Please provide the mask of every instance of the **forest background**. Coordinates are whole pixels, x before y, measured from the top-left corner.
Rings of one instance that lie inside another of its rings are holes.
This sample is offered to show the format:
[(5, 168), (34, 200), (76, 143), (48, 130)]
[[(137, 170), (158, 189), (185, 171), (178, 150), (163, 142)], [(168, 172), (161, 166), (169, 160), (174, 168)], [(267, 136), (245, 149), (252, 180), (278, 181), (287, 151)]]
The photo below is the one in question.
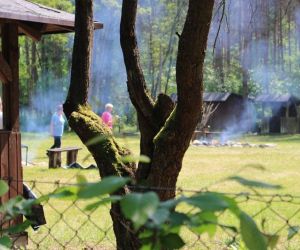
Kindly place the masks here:
[[(205, 91), (234, 92), (252, 98), (262, 93), (271, 94), (283, 94), (290, 93), (300, 98), (300, 0), (217, 0), (206, 54), (204, 81)], [(48, 131), (48, 126), (51, 115), (57, 105), (64, 102), (70, 81), (70, 72), (73, 41), (73, 34), (44, 36), (38, 44), (25, 37), (20, 38), (21, 50), (20, 64), (21, 104), (21, 125), (23, 131), (40, 132)], [(187, 8), (188, 0), (140, 0), (137, 23), (137, 32), (141, 54), (141, 60), (147, 82), (153, 98), (162, 92), (169, 94), (176, 93), (175, 74), (176, 59), (179, 33), (183, 26)], [(114, 114), (120, 116), (121, 123), (133, 126), (136, 124), (136, 115), (128, 96), (126, 84), (126, 74), (119, 40), (119, 28), (121, 12), (121, 0), (95, 0), (95, 19), (104, 24), (104, 29), (95, 31), (92, 68), (92, 78), (90, 94), (90, 102), (95, 112), (102, 114), (105, 103), (110, 102), (115, 106)], [(37, 3), (74, 13), (74, 0), (33, 0)]]

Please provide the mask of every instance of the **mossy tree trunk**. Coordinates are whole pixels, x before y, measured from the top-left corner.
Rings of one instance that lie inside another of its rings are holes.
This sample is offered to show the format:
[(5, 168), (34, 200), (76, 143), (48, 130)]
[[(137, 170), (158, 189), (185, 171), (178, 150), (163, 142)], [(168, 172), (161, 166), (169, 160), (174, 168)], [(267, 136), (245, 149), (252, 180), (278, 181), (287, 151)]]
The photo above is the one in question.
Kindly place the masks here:
[[(182, 159), (187, 149), (194, 130), (201, 115), (203, 84), (203, 66), (208, 34), (213, 10), (214, 0), (189, 0), (189, 7), (183, 31), (179, 38), (179, 44), (176, 74), (177, 81), (178, 101), (175, 107), (168, 95), (160, 94), (155, 102), (147, 91), (145, 79), (140, 64), (139, 54), (135, 32), (135, 24), (138, 0), (123, 0), (121, 24), (120, 28), (121, 36), (121, 42), (127, 74), (127, 82), (130, 98), (137, 111), (139, 126), (141, 134), (140, 150), (141, 154), (146, 155), (152, 160), (150, 164), (140, 163), (137, 168), (134, 164), (123, 164), (121, 157), (130, 154), (129, 150), (120, 147), (114, 139), (111, 133), (102, 122), (98, 115), (93, 112), (87, 102), (90, 77), (90, 67), (93, 36), (93, 9), (92, 0), (76, 0), (75, 36), (72, 63), (71, 82), (67, 99), (64, 105), (64, 111), (71, 126), (92, 154), (97, 164), (102, 178), (110, 175), (129, 176), (137, 183), (141, 183), (150, 187), (163, 188), (158, 193), (161, 200), (174, 199), (177, 179), (182, 166)], [(130, 229), (130, 226), (122, 216), (118, 205), (113, 205), (111, 211), (117, 243), (117, 249), (139, 249), (139, 242)], [(119, 192), (124, 194), (131, 191), (127, 188)], [(97, 143), (88, 143), (96, 138), (100, 138)]]
[(178, 175), (181, 169), (183, 157), (189, 145), (194, 130), (201, 115), (202, 107), (203, 77), (203, 66), (205, 55), (208, 34), (210, 26), (214, 2), (213, 0), (189, 0), (189, 7), (183, 31), (179, 38), (179, 44), (176, 69), (178, 100), (176, 107), (174, 107), (170, 98), (166, 95), (160, 94), (156, 101), (152, 100), (146, 87), (146, 83), (144, 77), (140, 64), (139, 52), (135, 32), (135, 24), (138, 0), (123, 0), (122, 16), (120, 30), (121, 34), (121, 42), (127, 73), (127, 84), (131, 100), (137, 111), (140, 130), (141, 132), (141, 145), (140, 143), (141, 154), (149, 156), (151, 160), (150, 164), (139, 164), (137, 171), (137, 181), (150, 186), (161, 187), (167, 187), (173, 189), (172, 191), (166, 190), (157, 192), (162, 200), (166, 200), (174, 197), (176, 184)]

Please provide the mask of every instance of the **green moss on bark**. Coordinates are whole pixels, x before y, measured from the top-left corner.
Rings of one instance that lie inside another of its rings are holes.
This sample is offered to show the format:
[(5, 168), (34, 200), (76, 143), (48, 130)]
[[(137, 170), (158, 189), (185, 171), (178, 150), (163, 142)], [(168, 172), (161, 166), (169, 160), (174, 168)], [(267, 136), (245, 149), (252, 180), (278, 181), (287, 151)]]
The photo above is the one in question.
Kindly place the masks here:
[(69, 118), (69, 123), (72, 128), (77, 133), (84, 144), (85, 144), (95, 160), (100, 169), (100, 172), (102, 177), (111, 175), (128, 176), (134, 177), (135, 168), (135, 164), (126, 164), (122, 162), (122, 157), (132, 154), (130, 151), (118, 145), (109, 128), (103, 123), (101, 118), (91, 110), (91, 108), (87, 105), (85, 106), (79, 106), (77, 110), (72, 112)]

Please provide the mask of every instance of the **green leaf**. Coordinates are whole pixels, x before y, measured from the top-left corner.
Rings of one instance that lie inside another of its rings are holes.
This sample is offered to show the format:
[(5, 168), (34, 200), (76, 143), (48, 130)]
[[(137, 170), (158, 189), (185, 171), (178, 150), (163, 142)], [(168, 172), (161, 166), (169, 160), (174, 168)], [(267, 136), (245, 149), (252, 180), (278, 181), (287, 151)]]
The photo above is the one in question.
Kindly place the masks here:
[(217, 228), (216, 224), (212, 224), (208, 223), (207, 224), (203, 224), (196, 227), (191, 227), (192, 231), (200, 235), (204, 233), (206, 233), (211, 237), (213, 237), (215, 235)]
[(173, 212), (172, 214), (171, 212), (170, 219), (170, 224), (173, 226), (178, 226), (182, 225), (186, 222), (189, 221), (189, 217), (186, 214), (177, 212)]
[(144, 239), (151, 238), (152, 237), (154, 233), (153, 230), (146, 230), (142, 231), (139, 235), (139, 239)]
[(23, 198), (19, 196), (17, 196), (9, 200), (5, 203), (3, 205), (1, 208), (6, 214), (7, 217), (12, 218), (19, 214), (20, 212), (18, 208), (18, 204), (22, 202), (23, 200)]
[(128, 156), (121, 157), (121, 161), (124, 163), (128, 163), (137, 162), (137, 161), (141, 163), (150, 163), (151, 161), (149, 157), (144, 155), (137, 156), (133, 155), (126, 155)]
[(119, 196), (110, 196), (108, 197), (107, 197), (101, 200), (91, 204), (87, 205), (85, 208), (86, 211), (90, 211), (98, 208), (98, 207), (108, 203), (113, 203), (121, 200), (121, 197)]
[(228, 207), (228, 208), (231, 212), (237, 216), (239, 216), (241, 211), (239, 207), (238, 206), (237, 202), (232, 198), (219, 194), (219, 198), (220, 196), (226, 203), (227, 201)]
[(217, 224), (218, 220), (216, 215), (215, 214), (211, 212), (208, 212), (204, 211), (206, 212), (202, 212), (198, 214), (197, 213), (197, 218), (203, 222), (206, 222), (213, 223)]
[(143, 194), (133, 193), (126, 196), (120, 201), (121, 209), (126, 218), (131, 220), (134, 224), (134, 228), (137, 229), (144, 225), (147, 220), (154, 215), (155, 212), (159, 204), (159, 199), (157, 195), (153, 192), (149, 192)]
[(75, 200), (77, 199), (77, 195), (79, 188), (78, 186), (70, 186), (66, 187), (63, 187), (59, 188), (53, 192), (53, 193), (49, 195), (49, 198), (61, 199), (68, 200)]
[(157, 225), (161, 225), (162, 224), (169, 218), (170, 212), (169, 210), (160, 208), (158, 209), (157, 209), (155, 213), (151, 216), (152, 221)]
[(240, 214), (240, 224), (241, 234), (242, 238), (249, 250), (267, 250), (267, 247), (265, 239), (262, 233), (260, 232), (252, 218), (242, 211)]
[(168, 249), (178, 249), (184, 246), (185, 244), (185, 243), (182, 239), (178, 234), (168, 234), (162, 237), (161, 238), (161, 242), (164, 247)]
[(0, 180), (0, 196), (2, 196), (6, 193), (8, 192), (9, 188), (6, 182), (2, 180)]
[(15, 226), (12, 226), (5, 230), (7, 232), (12, 233), (10, 234), (15, 234), (23, 232), (31, 226), (32, 222), (28, 220), (27, 220), (22, 223)]
[(110, 176), (105, 178), (99, 182), (98, 183), (88, 184), (80, 189), (78, 193), (78, 197), (84, 199), (94, 198), (95, 197), (107, 194), (110, 194), (116, 191), (122, 187), (126, 185), (126, 184), (131, 179), (127, 178), (123, 178), (114, 176)]
[(150, 243), (148, 244), (143, 244), (140, 249), (141, 250), (154, 250), (152, 248), (152, 244)]
[(205, 211), (206, 212), (203, 212), (199, 213), (192, 217), (191, 222), (191, 229), (192, 231), (197, 233), (200, 235), (207, 232), (210, 237), (213, 237), (216, 232), (217, 227), (216, 226), (218, 221), (217, 217), (214, 213)]
[(185, 198), (185, 202), (193, 206), (200, 208), (201, 210), (212, 211), (221, 211), (227, 209), (229, 206), (228, 202), (225, 201), (222, 196), (215, 193), (201, 193), (199, 194), (198, 194), (189, 198)]
[(12, 243), (11, 239), (7, 236), (2, 236), (0, 239), (0, 247), (1, 245), (0, 249), (6, 250), (7, 249), (11, 249), (12, 245)]
[(266, 237), (268, 247), (271, 247), (269, 248), (274, 249), (276, 246), (279, 240), (279, 235), (270, 235), (264, 234), (265, 239)]
[(286, 239), (290, 240), (299, 232), (300, 228), (299, 226), (292, 226), (288, 228), (288, 238)]
[(253, 188), (273, 189), (278, 189), (283, 188), (279, 185), (274, 185), (262, 182), (251, 180), (249, 180), (239, 176), (232, 176), (227, 179), (235, 181), (241, 184), (241, 185)]
[(171, 209), (175, 208), (178, 204), (184, 200), (184, 197), (180, 197), (177, 199), (173, 199), (161, 202), (159, 206), (161, 207), (159, 208), (164, 208)]

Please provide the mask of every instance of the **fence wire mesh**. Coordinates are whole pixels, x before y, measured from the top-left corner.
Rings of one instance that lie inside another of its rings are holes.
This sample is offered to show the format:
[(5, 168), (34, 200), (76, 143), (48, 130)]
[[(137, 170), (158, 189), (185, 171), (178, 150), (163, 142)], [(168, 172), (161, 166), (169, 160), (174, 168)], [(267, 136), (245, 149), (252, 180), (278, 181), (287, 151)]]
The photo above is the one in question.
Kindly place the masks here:
[[(27, 230), (28, 234), (28, 244), (23, 248), (30, 249), (117, 249), (110, 212), (110, 205), (104, 205), (96, 209), (89, 211), (84, 208), (89, 204), (85, 201), (62, 200), (58, 199), (51, 199), (43, 203), (43, 207), (46, 220), (46, 224), (41, 226), (36, 230), (31, 228)], [(284, 249), (293, 250), (300, 249), (300, 236), (297, 231), (300, 231), (300, 196), (277, 194), (269, 194), (265, 195), (256, 193), (226, 193), (226, 195), (234, 199), (244, 211), (248, 213), (256, 222), (265, 235), (271, 239), (278, 238), (278, 242), (275, 249)], [(218, 217), (219, 226), (214, 238), (204, 234), (200, 236), (196, 233), (185, 229), (180, 232), (186, 244), (182, 249), (206, 249), (227, 250), (244, 249), (241, 243), (239, 233), (232, 230), (228, 225), (238, 227), (238, 221), (231, 215), (225, 212), (219, 212)], [(54, 192), (57, 188), (65, 186), (74, 186), (74, 183), (47, 182), (35, 181), (23, 181), (37, 197), (38, 197)], [(181, 188), (177, 189), (177, 196), (184, 195), (188, 196), (208, 190), (187, 190)], [(191, 213), (190, 207), (181, 206), (179, 210), (185, 213)], [(89, 200), (90, 203), (96, 200)], [(157, 187), (151, 190), (157, 190)]]

